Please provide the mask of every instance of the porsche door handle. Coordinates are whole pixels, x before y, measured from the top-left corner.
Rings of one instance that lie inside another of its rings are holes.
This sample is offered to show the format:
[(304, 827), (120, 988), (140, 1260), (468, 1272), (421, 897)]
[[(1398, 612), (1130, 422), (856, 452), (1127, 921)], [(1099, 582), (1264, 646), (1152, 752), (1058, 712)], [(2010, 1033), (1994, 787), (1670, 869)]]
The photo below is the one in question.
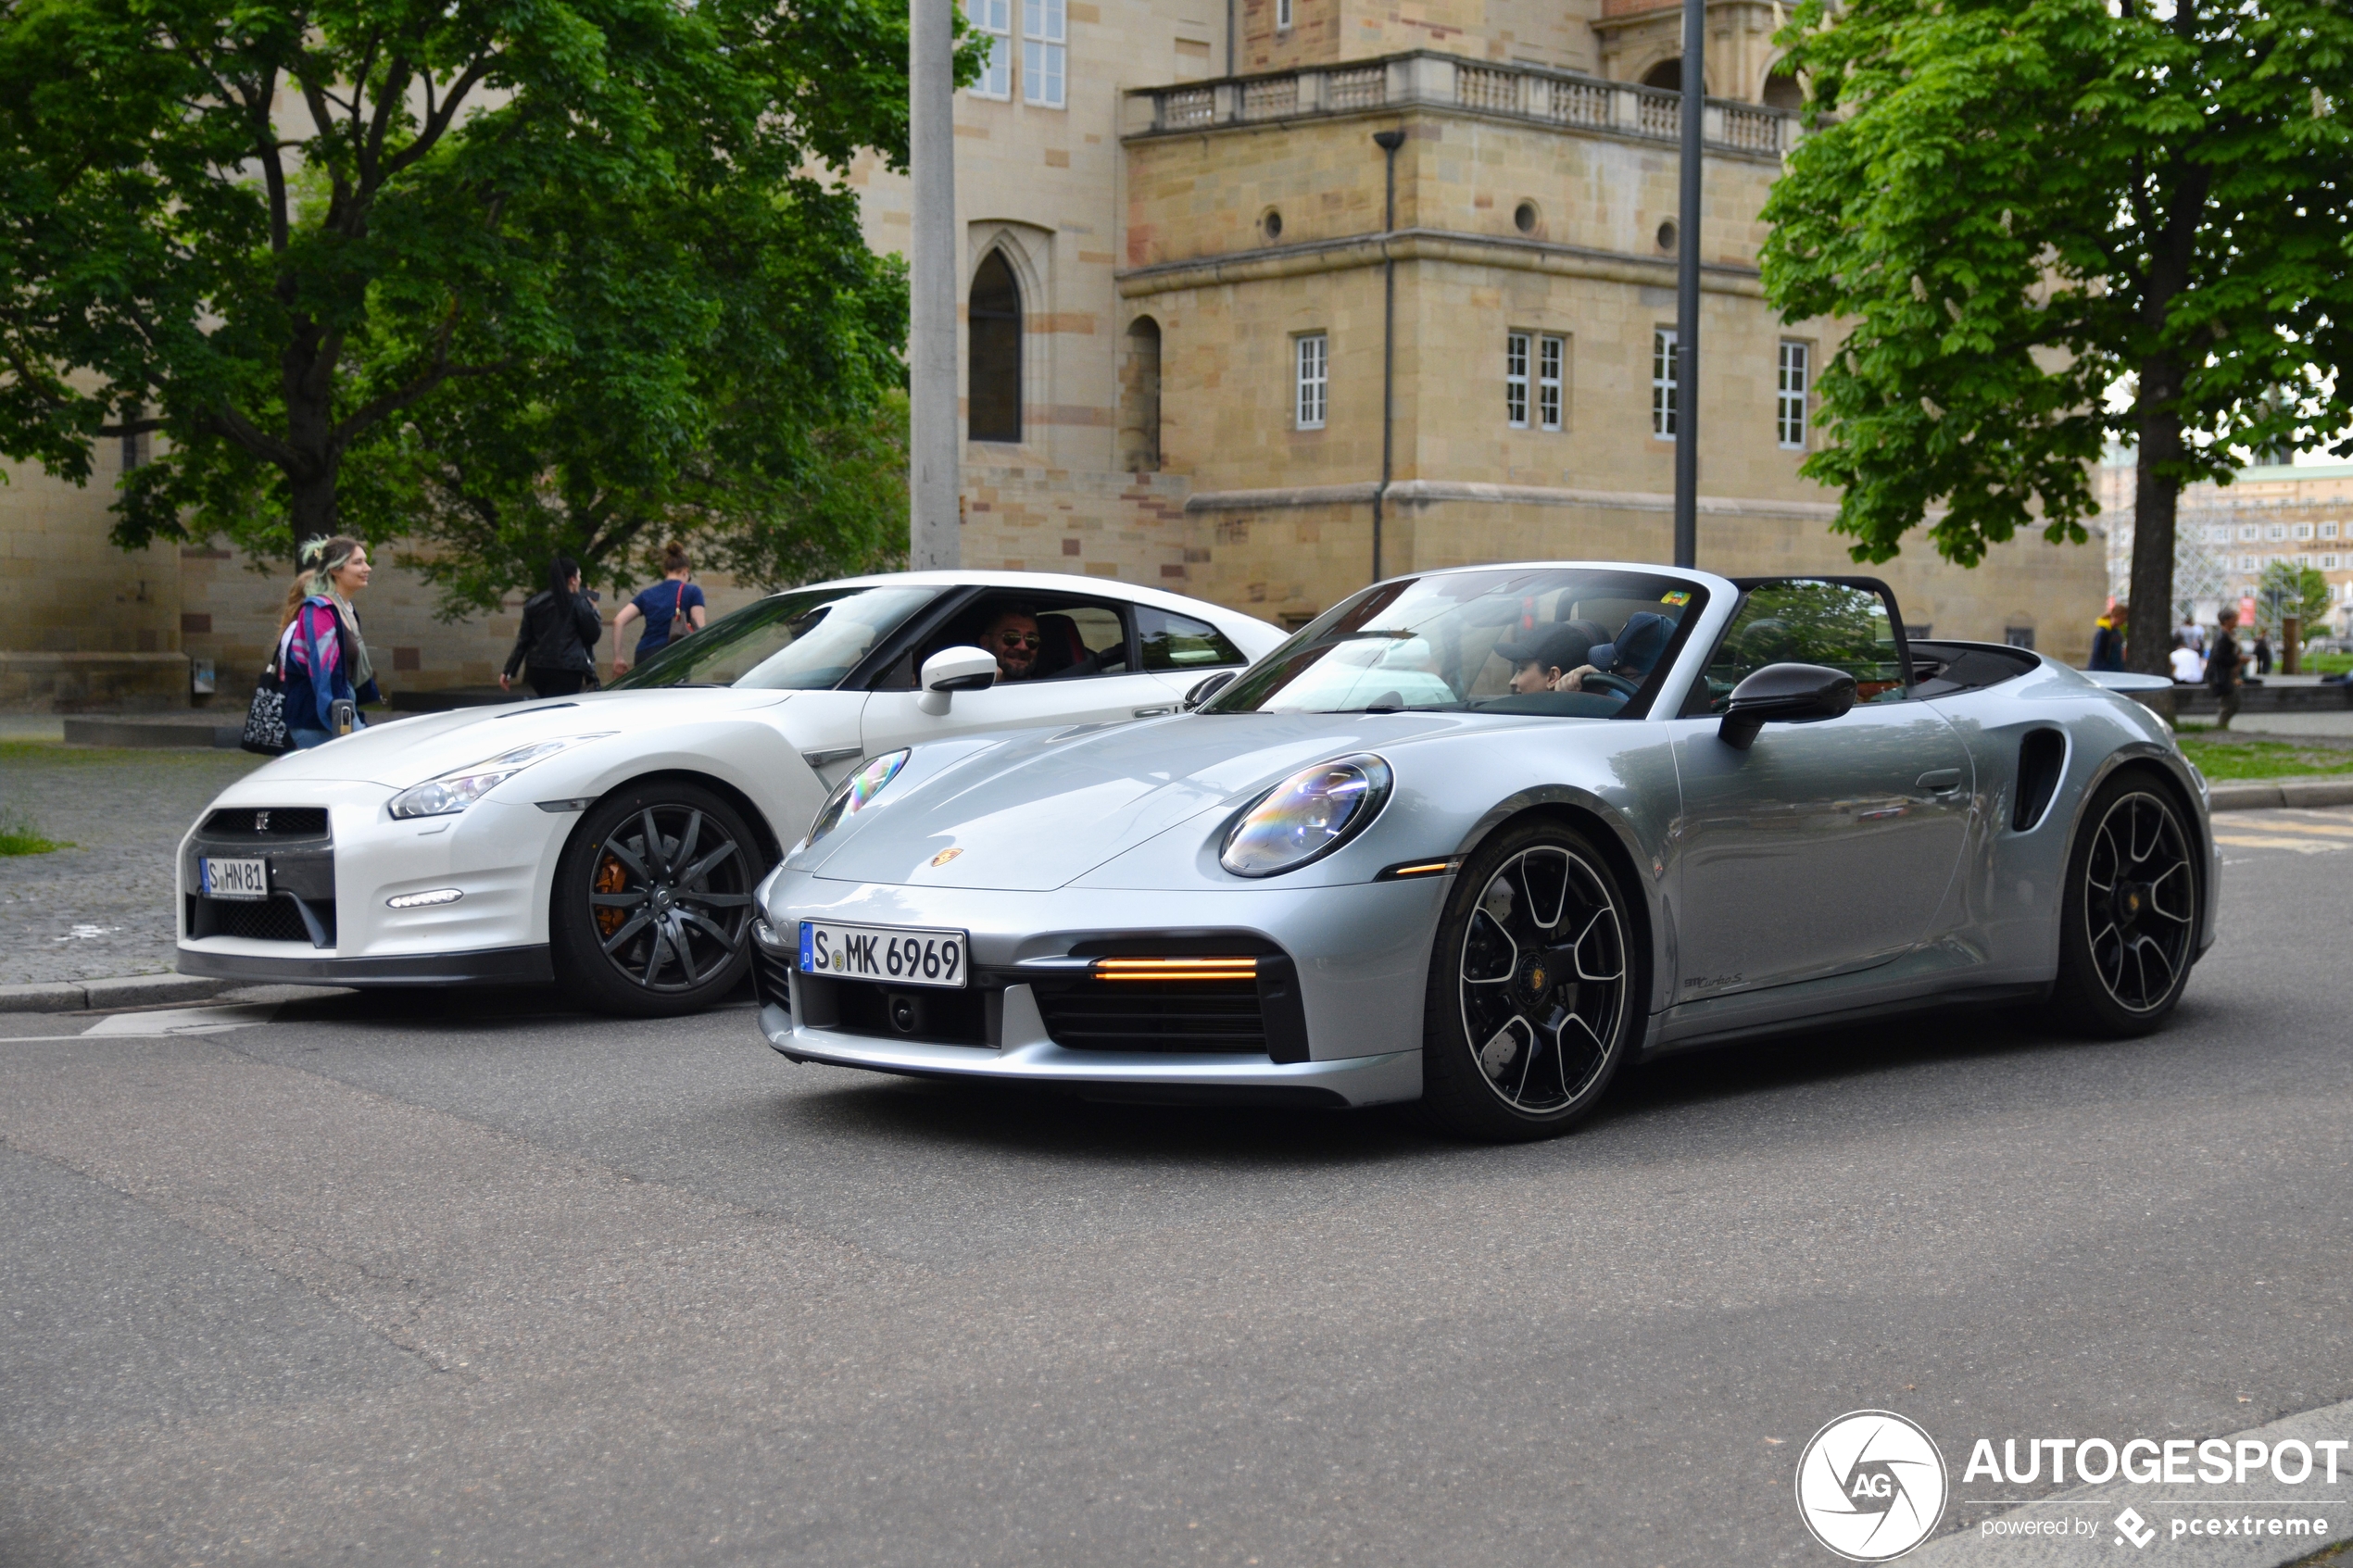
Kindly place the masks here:
[(1957, 769), (1944, 769), (1922, 773), (1917, 781), (1918, 786), (1933, 794), (1942, 795), (1949, 794), (1960, 788), (1961, 771)]
[(1133, 711), (1133, 716), (1138, 718), (1164, 716), (1172, 714), (1177, 710), (1176, 705), (1164, 705), (1137, 708)]

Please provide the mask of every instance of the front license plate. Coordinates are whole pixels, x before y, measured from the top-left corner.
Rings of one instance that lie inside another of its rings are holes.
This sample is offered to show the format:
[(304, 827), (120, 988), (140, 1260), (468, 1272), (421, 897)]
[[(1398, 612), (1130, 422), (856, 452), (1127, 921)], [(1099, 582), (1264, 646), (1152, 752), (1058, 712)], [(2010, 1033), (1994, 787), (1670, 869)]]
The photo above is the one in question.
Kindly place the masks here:
[(801, 972), (918, 987), (960, 988), (966, 987), (966, 934), (961, 931), (859, 926), (804, 921), (799, 923), (799, 969)]
[(205, 896), (216, 898), (240, 900), (260, 900), (269, 897), (267, 862), (260, 859), (222, 859), (202, 858), (200, 863)]

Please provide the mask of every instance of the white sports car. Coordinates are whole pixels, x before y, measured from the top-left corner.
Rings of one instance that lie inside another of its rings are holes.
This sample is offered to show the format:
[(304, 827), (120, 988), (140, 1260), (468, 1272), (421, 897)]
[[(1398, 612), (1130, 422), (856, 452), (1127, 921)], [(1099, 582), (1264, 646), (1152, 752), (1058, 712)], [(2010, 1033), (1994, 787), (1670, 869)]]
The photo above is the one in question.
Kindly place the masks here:
[[(985, 730), (1139, 719), (1171, 712), (1211, 671), (1238, 671), (1284, 640), (1271, 624), (1200, 601), (1109, 580), (1017, 572), (950, 571), (865, 576), (763, 598), (654, 656), (605, 691), (399, 720), (271, 761), (220, 795), (183, 839), (178, 860), (180, 971), (246, 981), (372, 985), (562, 982), (593, 1006), (642, 1015), (686, 1012), (715, 1001), (743, 977), (752, 891), (861, 758), (925, 740)], [(1035, 655), (1026, 678), (998, 684), (996, 657), (975, 646), (1012, 610), (1035, 621)]]

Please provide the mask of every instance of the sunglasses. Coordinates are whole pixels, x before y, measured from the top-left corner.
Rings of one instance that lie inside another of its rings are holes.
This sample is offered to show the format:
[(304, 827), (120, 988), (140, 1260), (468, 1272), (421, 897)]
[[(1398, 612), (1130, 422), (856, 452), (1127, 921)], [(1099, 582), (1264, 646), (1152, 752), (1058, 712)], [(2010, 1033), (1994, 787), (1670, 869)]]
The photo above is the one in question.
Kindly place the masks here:
[(1042, 646), (1041, 637), (1036, 633), (1024, 633), (1006, 630), (996, 634), (999, 642), (1008, 648), (1018, 646), (1036, 648)]

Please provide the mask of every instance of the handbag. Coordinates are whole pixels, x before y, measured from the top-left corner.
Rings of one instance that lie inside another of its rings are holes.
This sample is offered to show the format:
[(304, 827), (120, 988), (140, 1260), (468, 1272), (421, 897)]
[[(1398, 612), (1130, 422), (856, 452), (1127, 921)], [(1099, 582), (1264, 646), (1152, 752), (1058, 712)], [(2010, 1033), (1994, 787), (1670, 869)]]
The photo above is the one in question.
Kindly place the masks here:
[(294, 749), (285, 719), (283, 679), (274, 655), (259, 676), (252, 696), (240, 741), (242, 749), (266, 756), (281, 756)]
[(665, 646), (675, 643), (695, 631), (694, 625), (684, 618), (683, 591), (687, 584), (683, 579), (678, 585), (676, 601)]

